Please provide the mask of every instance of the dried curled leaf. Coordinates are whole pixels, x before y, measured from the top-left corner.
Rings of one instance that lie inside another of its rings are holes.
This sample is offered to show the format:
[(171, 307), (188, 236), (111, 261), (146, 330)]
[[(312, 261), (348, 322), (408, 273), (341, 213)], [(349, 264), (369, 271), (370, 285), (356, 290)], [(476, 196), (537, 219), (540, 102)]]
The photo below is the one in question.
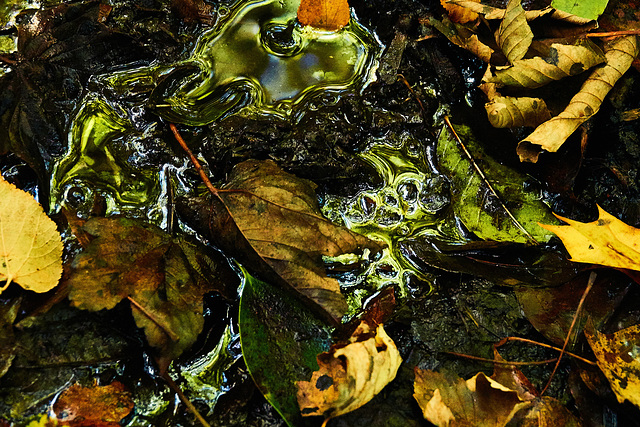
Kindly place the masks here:
[(571, 100), (568, 106), (557, 116), (541, 125), (537, 129), (518, 144), (517, 151), (521, 161), (537, 162), (540, 148), (550, 152), (556, 152), (573, 132), (584, 122), (597, 113), (605, 97), (618, 80), (630, 67), (640, 49), (637, 36), (628, 36), (616, 39), (605, 48), (606, 63), (592, 72), (579, 91)]
[(535, 127), (550, 119), (551, 115), (544, 100), (540, 98), (522, 97), (495, 97), (488, 103), (485, 106), (488, 118), (492, 126), (498, 128), (509, 128), (521, 126)]
[(507, 6), (505, 15), (496, 34), (496, 41), (509, 61), (510, 63), (522, 59), (527, 52), (533, 40), (533, 33), (527, 22), (524, 9), (522, 8), (520, 0), (510, 0)]
[(309, 26), (319, 29), (331, 31), (338, 30), (348, 24), (350, 19), (350, 10), (347, 0), (301, 0), (297, 15), (298, 20), (302, 25)]
[(371, 336), (367, 323), (363, 322), (352, 338), (352, 342), (344, 346), (333, 346), (329, 351), (317, 355), (319, 370), (313, 373), (310, 381), (299, 381), (297, 398), (303, 416), (322, 415), (326, 418), (332, 418), (352, 411), (366, 404), (388, 384), (396, 375), (402, 360), (393, 340), (386, 334), (382, 325), (378, 325), (375, 336)]
[(0, 282), (6, 281), (5, 285), (0, 287), (0, 293), (14, 281), (25, 289), (40, 293), (49, 291), (57, 285), (62, 273), (62, 242), (55, 223), (45, 214), (41, 205), (29, 194), (19, 189), (6, 181), (0, 175)]
[(544, 52), (544, 56), (537, 56), (533, 58), (512, 61), (513, 66), (493, 69), (485, 75), (484, 81), (504, 86), (533, 89), (561, 79), (581, 73), (605, 61), (605, 57), (601, 50), (590, 40), (582, 40), (576, 45), (553, 44)]
[(619, 402), (622, 403), (626, 400), (640, 408), (640, 358), (635, 350), (640, 347), (640, 325), (635, 325), (618, 331), (612, 334), (603, 334), (596, 330), (592, 324), (588, 324), (585, 330), (585, 334), (597, 360), (597, 364), (607, 378)]
[(414, 396), (423, 412), (424, 418), (437, 426), (505, 426), (514, 416), (519, 411), (531, 405), (529, 401), (523, 400), (515, 390), (511, 390), (494, 380), (480, 373), (466, 381), (461, 378), (432, 371), (415, 369)]
[(544, 228), (556, 234), (563, 242), (571, 257), (571, 261), (604, 265), (617, 268), (623, 268), (635, 270), (640, 270), (640, 230), (630, 226), (608, 213), (598, 206), (599, 214), (598, 220), (588, 223), (583, 223), (555, 215), (569, 225), (549, 225), (539, 224)]
[[(578, 25), (582, 25), (593, 21), (592, 20), (579, 17), (566, 12), (559, 11), (551, 7), (547, 7), (537, 10), (529, 10), (525, 11), (525, 16), (528, 22), (547, 15), (554, 19), (563, 21)], [(506, 9), (498, 8), (468, 0), (449, 0), (449, 3), (451, 3), (483, 15), (487, 20), (503, 20), (506, 14)]]
[(429, 23), (448, 38), (452, 43), (467, 50), (485, 62), (497, 65), (502, 65), (506, 63), (506, 59), (502, 53), (496, 50), (479, 39), (478, 35), (474, 33), (463, 25), (457, 24), (446, 18), (441, 21), (431, 18)]

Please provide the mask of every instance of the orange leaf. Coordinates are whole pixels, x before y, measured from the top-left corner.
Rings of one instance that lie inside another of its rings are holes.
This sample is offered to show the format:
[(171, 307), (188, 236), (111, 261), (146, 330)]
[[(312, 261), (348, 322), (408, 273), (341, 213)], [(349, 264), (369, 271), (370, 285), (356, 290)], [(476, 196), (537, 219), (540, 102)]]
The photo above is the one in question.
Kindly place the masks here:
[(323, 30), (333, 31), (338, 30), (348, 24), (350, 19), (350, 10), (347, 0), (301, 0), (297, 15), (298, 21), (303, 25), (312, 27)]
[(55, 403), (54, 408), (58, 420), (69, 426), (76, 427), (90, 426), (97, 427), (105, 427), (118, 426), (120, 421), (130, 413), (134, 406), (130, 393), (122, 383), (116, 381), (106, 386), (84, 387), (76, 384), (65, 390)]
[[(465, 7), (449, 2), (449, 0), (440, 0), (441, 5), (444, 7), (448, 14), (451, 21), (461, 24), (465, 24), (476, 20), (479, 15), (474, 11), (469, 8)], [(479, 3), (479, 0), (471, 0), (474, 1)]]

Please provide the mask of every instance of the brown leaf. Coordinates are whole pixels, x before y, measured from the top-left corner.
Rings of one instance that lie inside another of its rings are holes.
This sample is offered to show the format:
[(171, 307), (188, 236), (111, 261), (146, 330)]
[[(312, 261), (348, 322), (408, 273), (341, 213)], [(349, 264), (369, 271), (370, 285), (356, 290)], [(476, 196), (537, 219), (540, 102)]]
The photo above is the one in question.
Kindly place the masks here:
[(522, 8), (520, 0), (509, 0), (507, 6), (505, 15), (496, 34), (496, 41), (511, 64), (516, 61), (522, 59), (527, 52), (533, 39), (533, 33), (527, 22), (524, 9)]
[(131, 394), (122, 383), (116, 381), (108, 385), (104, 386), (84, 387), (76, 384), (63, 391), (56, 401), (53, 408), (58, 420), (70, 427), (118, 427), (120, 421), (130, 413), (134, 406)]
[(302, 25), (309, 26), (323, 30), (334, 31), (338, 30), (348, 24), (350, 20), (350, 10), (347, 0), (301, 0), (297, 15), (298, 20)]
[(540, 148), (550, 152), (556, 152), (570, 135), (584, 122), (597, 113), (605, 97), (621, 76), (628, 70), (640, 50), (637, 35), (618, 38), (605, 48), (606, 64), (594, 70), (582, 86), (580, 90), (571, 100), (568, 106), (557, 116), (541, 125), (532, 133), (518, 144), (517, 151), (521, 161), (537, 162)]
[(422, 408), (424, 418), (437, 426), (477, 426), (482, 427), (505, 426), (514, 416), (519, 411), (531, 405), (531, 403), (520, 398), (518, 392), (509, 389), (481, 373), (466, 381), (453, 375), (426, 370), (415, 369), (414, 397)]
[[(592, 22), (591, 20), (583, 18), (564, 12), (556, 10), (550, 7), (546, 7), (539, 10), (529, 10), (525, 11), (525, 15), (527, 22), (545, 16), (549, 16), (554, 19), (563, 21), (578, 25), (582, 25)], [(506, 14), (506, 9), (498, 8), (468, 0), (449, 0), (449, 3), (457, 5), (483, 15), (487, 20), (503, 20)]]
[(334, 224), (322, 217), (315, 193), (315, 184), (282, 171), (274, 162), (249, 160), (236, 165), (225, 184), (215, 198), (210, 195), (204, 198), (183, 200), (178, 205), (178, 210), (198, 231), (209, 236), (226, 252), (240, 260), (246, 267), (263, 275), (266, 279), (294, 289), (302, 296), (314, 303), (329, 320), (337, 324), (347, 308), (336, 279), (327, 277), (322, 256), (332, 257), (347, 253), (361, 252), (366, 249), (377, 251), (381, 249), (381, 245), (361, 235)]
[(607, 378), (619, 402), (622, 403), (626, 400), (640, 408), (640, 358), (637, 351), (640, 346), (640, 325), (635, 325), (611, 334), (603, 334), (596, 330), (592, 323), (587, 325), (585, 334), (593, 351), (596, 356), (598, 365)]
[(500, 128), (509, 128), (522, 126), (535, 127), (550, 119), (551, 115), (544, 100), (540, 98), (522, 97), (503, 97), (497, 96), (489, 101), (485, 106), (489, 121), (493, 127)]
[(479, 39), (478, 35), (462, 25), (457, 24), (446, 18), (441, 21), (432, 18), (429, 23), (443, 34), (453, 43), (469, 51), (485, 62), (496, 65), (502, 65), (506, 64), (506, 59), (502, 53)]
[[(448, 0), (440, 0), (441, 4), (447, 12), (449, 19), (453, 22), (461, 24), (465, 24), (475, 20), (478, 18), (478, 13), (469, 8), (464, 7), (456, 4)], [(469, 2), (479, 4), (480, 0), (469, 0)]]
[(332, 418), (352, 411), (366, 404), (390, 382), (394, 379), (402, 360), (393, 340), (386, 334), (382, 325), (377, 326), (375, 336), (372, 335), (367, 324), (363, 322), (352, 338), (350, 344), (339, 346), (335, 345), (327, 352), (319, 354), (317, 358), (319, 369), (313, 373), (310, 381), (299, 381), (297, 397), (303, 416), (322, 415), (326, 418)]

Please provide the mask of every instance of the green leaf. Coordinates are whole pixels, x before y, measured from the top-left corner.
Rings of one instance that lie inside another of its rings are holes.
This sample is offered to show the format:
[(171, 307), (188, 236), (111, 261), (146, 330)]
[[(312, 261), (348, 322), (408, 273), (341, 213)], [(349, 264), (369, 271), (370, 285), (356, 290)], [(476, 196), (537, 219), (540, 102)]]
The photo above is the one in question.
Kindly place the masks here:
[(329, 350), (331, 343), (330, 329), (300, 301), (285, 290), (254, 278), (245, 272), (245, 282), (240, 304), (239, 321), (240, 335), (245, 363), (256, 384), (267, 400), (282, 416), (289, 426), (307, 426), (316, 425), (315, 420), (304, 419), (301, 414), (296, 397), (297, 390), (296, 381), (306, 381), (318, 367), (316, 358), (319, 353)]
[(599, 16), (603, 13), (609, 0), (582, 0), (578, 1), (574, 0), (552, 0), (551, 7), (589, 20), (597, 20)]
[(527, 178), (508, 167), (502, 165), (487, 155), (468, 127), (458, 124), (454, 128), (459, 140), (449, 127), (445, 126), (439, 135), (437, 151), (439, 164), (441, 172), (448, 176), (451, 182), (453, 207), (456, 215), (468, 229), (481, 239), (487, 240), (522, 243), (535, 243), (546, 242), (554, 235), (538, 226), (538, 222), (552, 221), (557, 224), (557, 220), (546, 205), (542, 202), (538, 191), (527, 189)]

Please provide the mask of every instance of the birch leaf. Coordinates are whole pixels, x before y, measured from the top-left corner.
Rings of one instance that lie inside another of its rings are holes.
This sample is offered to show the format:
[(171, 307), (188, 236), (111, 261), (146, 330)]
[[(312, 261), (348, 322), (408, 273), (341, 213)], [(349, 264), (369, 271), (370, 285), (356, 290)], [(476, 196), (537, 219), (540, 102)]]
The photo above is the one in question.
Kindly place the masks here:
[(626, 400), (640, 408), (640, 359), (637, 350), (640, 346), (640, 325), (635, 325), (618, 331), (612, 334), (603, 334), (596, 330), (592, 324), (588, 324), (585, 334), (597, 360), (597, 364), (608, 380), (619, 402), (622, 403)]
[(630, 226), (608, 213), (598, 206), (599, 214), (598, 220), (588, 223), (575, 221), (556, 215), (561, 220), (569, 225), (549, 225), (539, 224), (544, 228), (556, 234), (563, 242), (573, 261), (596, 264), (625, 269), (640, 270), (640, 230)]
[(493, 127), (500, 128), (509, 128), (522, 126), (535, 127), (550, 119), (551, 115), (544, 100), (540, 98), (522, 97), (496, 97), (486, 104), (485, 107), (489, 121)]
[(45, 214), (41, 205), (29, 194), (19, 189), (6, 181), (0, 175), (0, 282), (5, 281), (4, 285), (0, 287), (0, 293), (14, 281), (25, 289), (40, 293), (49, 291), (57, 285), (62, 273), (62, 242), (55, 223)]
[(347, 0), (302, 0), (298, 9), (297, 16), (299, 22), (303, 25), (312, 27), (323, 30), (333, 31), (338, 30), (348, 24), (350, 19), (350, 10)]
[(533, 33), (527, 22), (524, 10), (521, 5), (520, 0), (510, 0), (507, 6), (505, 16), (501, 23), (496, 36), (496, 41), (511, 64), (517, 60), (522, 59), (527, 52), (533, 40)]
[(567, 45), (555, 43), (545, 50), (544, 56), (537, 56), (533, 58), (512, 61), (513, 66), (504, 68), (491, 69), (489, 73), (485, 76), (484, 81), (504, 86), (533, 89), (561, 79), (579, 74), (605, 61), (605, 57), (601, 50), (590, 40), (584, 40), (575, 45)]
[(540, 148), (550, 152), (556, 152), (573, 132), (584, 122), (597, 113), (605, 97), (618, 80), (627, 71), (638, 54), (640, 48), (637, 36), (629, 36), (616, 39), (605, 48), (606, 63), (593, 71), (580, 90), (571, 100), (567, 107), (557, 116), (541, 125), (532, 133), (518, 144), (517, 151), (521, 161), (537, 162)]
[[(323, 415), (327, 418), (332, 418), (352, 411), (366, 404), (388, 384), (396, 375), (402, 360), (394, 342), (386, 333), (382, 325), (377, 326), (375, 336), (371, 336), (366, 322), (363, 322), (352, 338), (352, 342), (344, 346), (334, 346), (328, 351), (317, 356), (319, 370), (313, 373), (310, 381), (299, 381), (297, 397), (303, 416)], [(362, 337), (370, 337), (362, 341)]]

